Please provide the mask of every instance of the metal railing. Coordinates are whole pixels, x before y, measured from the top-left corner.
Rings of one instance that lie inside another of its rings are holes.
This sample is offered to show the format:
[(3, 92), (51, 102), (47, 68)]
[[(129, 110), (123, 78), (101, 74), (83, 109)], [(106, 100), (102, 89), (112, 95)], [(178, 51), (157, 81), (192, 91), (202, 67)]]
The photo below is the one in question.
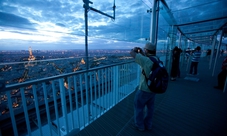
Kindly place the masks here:
[(67, 135), (71, 133), (75, 134), (101, 116), (111, 108), (122, 100), (135, 90), (139, 82), (139, 77), (140, 71), (139, 66), (132, 61), (130, 61), (91, 69), (54, 76), (6, 86), (5, 95), (5, 101), (1, 101), (1, 105), (7, 104), (8, 110), (1, 114), (1, 135), (41, 135), (39, 136), (48, 135), (52, 136), (59, 135)]

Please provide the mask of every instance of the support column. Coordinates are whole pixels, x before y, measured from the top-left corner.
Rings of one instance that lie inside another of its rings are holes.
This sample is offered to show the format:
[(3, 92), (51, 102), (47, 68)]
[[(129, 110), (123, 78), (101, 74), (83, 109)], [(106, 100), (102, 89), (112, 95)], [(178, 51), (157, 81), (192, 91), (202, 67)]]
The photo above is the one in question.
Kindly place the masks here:
[(169, 34), (170, 36), (170, 44), (172, 50), (176, 45), (176, 41), (177, 29), (175, 26), (171, 26), (171, 29)]
[(214, 51), (216, 42), (216, 36), (214, 36), (213, 39), (211, 52), (209, 65), (209, 69), (211, 69), (211, 63), (212, 65)]
[(89, 3), (92, 3), (89, 1), (85, 1), (84, 6), (84, 11), (85, 25), (85, 55), (86, 57), (85, 61), (86, 65), (86, 70), (90, 69), (89, 68), (89, 64), (88, 53), (88, 15), (89, 7)]
[(167, 39), (168, 43), (167, 41), (167, 52), (166, 57), (167, 63), (166, 61), (167, 66), (166, 66), (168, 73), (170, 73), (172, 60), (172, 50), (176, 45), (176, 38), (177, 28), (175, 26), (171, 26), (171, 28), (169, 30), (169, 37)]
[(222, 42), (222, 38), (224, 33), (224, 31), (222, 30), (220, 38), (218, 45), (215, 59), (213, 71), (212, 76), (214, 76), (215, 69), (216, 67), (216, 63), (219, 53), (220, 47)]
[(170, 40), (169, 39), (171, 38), (167, 37), (166, 42), (166, 57), (165, 62), (166, 60), (165, 65), (166, 68), (168, 73), (170, 72), (170, 56), (169, 58), (170, 54), (170, 49), (171, 51), (170, 46)]
[[(155, 45), (157, 46), (157, 41), (158, 25), (159, 9), (159, 1), (157, 0), (153, 0), (153, 4), (151, 17), (151, 21), (150, 36), (150, 42)], [(156, 48), (157, 50), (157, 47)]]
[(179, 35), (178, 48), (182, 48), (181, 45), (181, 32)]

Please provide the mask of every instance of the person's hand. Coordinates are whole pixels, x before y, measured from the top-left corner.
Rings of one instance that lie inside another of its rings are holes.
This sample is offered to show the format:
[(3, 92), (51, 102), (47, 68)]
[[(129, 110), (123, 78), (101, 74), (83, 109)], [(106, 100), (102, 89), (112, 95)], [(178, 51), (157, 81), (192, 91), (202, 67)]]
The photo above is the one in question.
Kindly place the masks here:
[(136, 55), (137, 53), (133, 50), (135, 49), (131, 49), (130, 54), (134, 59)]
[(143, 50), (141, 48), (140, 52), (144, 57), (145, 55), (145, 54)]
[(139, 47), (134, 47), (134, 49), (133, 50), (137, 53), (139, 53), (143, 55), (144, 57), (145, 55), (145, 54), (143, 50)]

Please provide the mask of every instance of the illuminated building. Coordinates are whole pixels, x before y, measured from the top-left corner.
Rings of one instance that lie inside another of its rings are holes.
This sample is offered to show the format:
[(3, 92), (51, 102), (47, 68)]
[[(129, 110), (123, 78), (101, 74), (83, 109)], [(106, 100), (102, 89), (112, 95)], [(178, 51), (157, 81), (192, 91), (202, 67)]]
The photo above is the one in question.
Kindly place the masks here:
[(30, 46), (29, 49), (29, 56), (28, 60), (31, 61), (35, 60), (35, 58), (32, 54), (32, 50)]

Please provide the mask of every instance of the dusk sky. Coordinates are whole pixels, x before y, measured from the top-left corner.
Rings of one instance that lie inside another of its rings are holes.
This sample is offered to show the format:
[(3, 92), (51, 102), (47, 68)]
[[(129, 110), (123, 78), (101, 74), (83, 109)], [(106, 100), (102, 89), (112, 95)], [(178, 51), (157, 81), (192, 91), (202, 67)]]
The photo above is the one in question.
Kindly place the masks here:
[[(30, 45), (34, 49), (85, 49), (85, 24), (83, 2), (82, 0), (0, 0), (0, 50), (13, 49), (28, 49)], [(149, 24), (145, 26), (147, 30), (142, 32), (140, 30), (141, 26), (140, 21), (142, 17), (137, 15), (143, 14), (147, 15), (146, 20), (150, 21), (150, 14), (145, 14), (148, 6), (144, 4), (144, 2), (136, 0), (132, 1), (128, 0), (124, 1), (116, 0), (115, 4), (116, 6), (116, 18), (115, 20), (100, 14), (93, 11), (88, 12), (88, 36), (89, 41), (88, 45), (89, 49), (97, 49), (102, 48), (107, 49), (111, 48), (116, 49), (125, 49), (140, 45), (145, 43), (144, 37), (142, 42), (139, 41), (143, 34), (147, 33), (149, 37)], [(90, 6), (103, 12), (113, 16), (113, 4), (114, 0), (93, 0)], [(139, 29), (132, 30), (136, 27), (139, 27)], [(140, 11), (143, 7), (144, 11)]]
[[(55, 49), (85, 49), (85, 22), (84, 15), (83, 0), (0, 0), (0, 50), (28, 50), (29, 46), (31, 46), (33, 50), (40, 49), (52, 50)], [(150, 18), (151, 14), (146, 11), (152, 7), (152, 0), (115, 0), (116, 12), (115, 20), (90, 10), (88, 13), (88, 49), (130, 49), (136, 46), (142, 46), (146, 43), (145, 39), (149, 38), (150, 30)], [(113, 6), (114, 0), (90, 0), (93, 2), (90, 6), (111, 16), (113, 16)], [(192, 6), (190, 1), (180, 0), (177, 3), (173, 0), (166, 0), (170, 8), (174, 7), (174, 10), (179, 10), (187, 8), (187, 6)], [(166, 40), (168, 28), (168, 26), (160, 14), (159, 26), (162, 31), (159, 31), (159, 35), (164, 37), (158, 40)], [(195, 6), (197, 2), (193, 0)]]

